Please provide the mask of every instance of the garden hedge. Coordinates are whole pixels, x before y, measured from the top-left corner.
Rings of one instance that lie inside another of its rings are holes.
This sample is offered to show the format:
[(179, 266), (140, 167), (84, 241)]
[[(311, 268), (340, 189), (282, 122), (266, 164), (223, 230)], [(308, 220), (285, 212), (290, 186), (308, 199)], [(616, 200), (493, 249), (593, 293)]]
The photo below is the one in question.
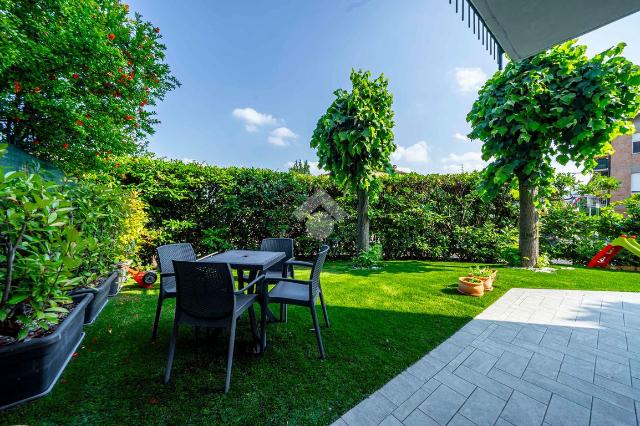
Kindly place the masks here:
[[(264, 237), (292, 237), (296, 239), (296, 251), (302, 256), (314, 251), (320, 243), (306, 234), (305, 224), (294, 216), (295, 211), (318, 187), (327, 191), (346, 212), (346, 219), (335, 224), (334, 232), (328, 239), (333, 257), (348, 258), (355, 255), (356, 220), (356, 200), (354, 195), (340, 191), (328, 177), (251, 168), (221, 167), (144, 156), (120, 158), (113, 174), (123, 186), (136, 190), (146, 207), (148, 218), (146, 237), (138, 242), (139, 262), (150, 263), (157, 245), (185, 241), (193, 243), (200, 254), (232, 248), (257, 248)], [(517, 249), (517, 202), (506, 188), (491, 203), (483, 202), (475, 192), (480, 177), (478, 173), (442, 174), (423, 175), (413, 173), (382, 176), (383, 190), (371, 207), (371, 237), (382, 244), (384, 257), (388, 259), (457, 259), (482, 262), (506, 261)], [(640, 197), (629, 199), (629, 217), (624, 217), (611, 209), (603, 209), (601, 216), (590, 216), (557, 200), (541, 211), (541, 248), (552, 258), (564, 258), (584, 263), (610, 239), (617, 237), (620, 233), (639, 231), (637, 224), (640, 214)], [(622, 256), (626, 263), (634, 263), (634, 258)]]
[[(121, 158), (113, 173), (124, 186), (136, 190), (147, 205), (148, 221), (148, 237), (140, 243), (141, 261), (150, 262), (155, 245), (181, 241), (193, 242), (199, 254), (231, 248), (256, 248), (264, 237), (287, 236), (295, 238), (299, 254), (311, 253), (319, 242), (306, 235), (305, 225), (293, 213), (318, 187), (327, 191), (347, 213), (346, 219), (335, 224), (334, 232), (329, 238), (333, 256), (346, 258), (355, 255), (356, 200), (352, 194), (341, 192), (327, 177), (249, 168), (226, 168), (146, 157)], [(467, 260), (488, 261), (497, 260), (496, 243), (508, 234), (505, 230), (514, 227), (517, 216), (514, 201), (506, 191), (491, 204), (484, 204), (473, 192), (479, 176), (475, 173), (428, 175), (408, 174), (382, 177), (384, 190), (371, 207), (371, 236), (382, 244), (385, 258), (404, 259), (442, 259), (456, 257)]]

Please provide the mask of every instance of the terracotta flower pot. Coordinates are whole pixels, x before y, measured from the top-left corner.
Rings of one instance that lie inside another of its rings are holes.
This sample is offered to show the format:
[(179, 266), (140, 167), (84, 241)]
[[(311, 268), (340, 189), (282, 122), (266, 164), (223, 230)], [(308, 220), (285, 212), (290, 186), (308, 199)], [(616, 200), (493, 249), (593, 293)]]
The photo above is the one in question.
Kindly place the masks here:
[(472, 277), (459, 277), (458, 291), (463, 294), (465, 294), (476, 297), (482, 296), (484, 293), (484, 282), (478, 278)]
[(493, 289), (493, 284), (495, 281), (497, 274), (497, 270), (493, 269), (494, 270), (490, 270), (489, 276), (485, 275), (480, 276), (478, 275), (473, 275), (472, 273), (471, 277), (481, 280), (483, 283), (485, 292), (486, 291), (492, 291)]

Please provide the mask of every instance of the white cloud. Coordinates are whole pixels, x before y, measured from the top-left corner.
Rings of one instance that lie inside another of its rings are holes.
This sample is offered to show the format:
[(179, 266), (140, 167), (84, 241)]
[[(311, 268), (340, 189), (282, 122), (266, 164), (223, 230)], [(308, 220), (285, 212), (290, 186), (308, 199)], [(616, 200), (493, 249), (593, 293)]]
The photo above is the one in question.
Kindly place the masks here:
[(260, 126), (269, 125), (275, 126), (281, 122), (272, 115), (261, 113), (252, 108), (246, 107), (248, 108), (237, 108), (232, 111), (233, 116), (241, 121), (245, 124), (245, 129), (249, 132), (256, 132)]
[[(309, 164), (310, 172), (311, 174), (317, 176), (327, 172), (319, 167), (319, 163), (317, 162), (309, 161), (308, 164)], [(290, 168), (294, 165), (294, 162), (290, 161), (285, 164), (285, 168), (288, 170)]]
[(451, 153), (446, 157), (440, 160), (442, 161), (444, 170), (450, 172), (459, 172), (463, 170), (466, 172), (485, 168), (486, 162), (482, 160), (480, 152), (475, 152), (471, 151), (460, 154)]
[(457, 132), (453, 134), (453, 137), (458, 140), (463, 141), (469, 141), (469, 140), (466, 135)]
[(278, 127), (270, 132), (268, 139), (268, 142), (273, 145), (280, 146), (285, 146), (289, 145), (291, 141), (298, 138), (298, 135), (286, 127)]
[(430, 159), (429, 153), (430, 149), (426, 141), (420, 141), (408, 147), (404, 147), (398, 144), (396, 151), (390, 156), (394, 162), (419, 163), (428, 163)]
[(457, 87), (460, 92), (465, 93), (477, 92), (487, 79), (486, 73), (479, 67), (470, 68), (456, 67), (454, 71)]
[(396, 166), (395, 165), (395, 169), (400, 172), (409, 173), (413, 172), (414, 170), (408, 167)]

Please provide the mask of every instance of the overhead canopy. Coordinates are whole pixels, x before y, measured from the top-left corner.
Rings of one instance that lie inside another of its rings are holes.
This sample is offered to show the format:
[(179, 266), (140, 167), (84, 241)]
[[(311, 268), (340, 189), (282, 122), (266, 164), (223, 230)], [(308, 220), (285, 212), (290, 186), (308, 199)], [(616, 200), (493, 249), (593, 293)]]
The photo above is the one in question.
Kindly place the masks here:
[[(476, 12), (497, 42), (513, 61), (517, 61), (544, 51), (561, 42), (574, 38), (631, 14), (640, 11), (640, 0), (470, 0)], [(464, 9), (464, 0), (461, 1)]]

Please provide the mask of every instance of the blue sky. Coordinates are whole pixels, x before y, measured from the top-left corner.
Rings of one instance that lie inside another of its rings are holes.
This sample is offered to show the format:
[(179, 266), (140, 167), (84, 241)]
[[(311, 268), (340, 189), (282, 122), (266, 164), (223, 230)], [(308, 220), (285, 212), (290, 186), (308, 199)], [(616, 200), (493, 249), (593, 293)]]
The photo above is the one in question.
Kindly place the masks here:
[[(316, 161), (315, 153), (308, 144), (318, 119), (332, 102), (334, 89), (350, 87), (348, 78), (351, 68), (371, 70), (374, 75), (384, 73), (389, 79), (394, 98), (395, 122), (395, 141), (399, 148), (391, 160), (400, 167), (423, 173), (467, 170), (481, 167), (479, 143), (467, 141), (464, 136), (469, 130), (465, 119), (480, 84), (498, 68), (496, 64), (454, 13), (447, 1), (402, 0), (342, 0), (198, 1), (137, 0), (129, 2), (130, 7), (161, 28), (167, 50), (167, 61), (183, 86), (168, 95), (157, 109), (161, 123), (150, 140), (150, 150), (164, 157), (203, 161), (210, 164), (249, 166), (286, 170), (288, 163), (298, 159)], [(640, 14), (635, 14), (580, 38), (594, 54), (621, 41), (628, 42), (626, 56), (640, 65)]]

